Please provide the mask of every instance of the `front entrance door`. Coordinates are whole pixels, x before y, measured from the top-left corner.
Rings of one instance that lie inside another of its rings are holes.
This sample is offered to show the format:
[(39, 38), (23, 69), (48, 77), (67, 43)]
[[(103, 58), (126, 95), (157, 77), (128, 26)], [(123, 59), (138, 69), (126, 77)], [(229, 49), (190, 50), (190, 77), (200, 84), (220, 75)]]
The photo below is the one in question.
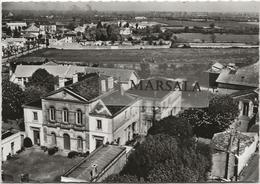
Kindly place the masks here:
[(34, 144), (39, 145), (40, 145), (40, 134), (39, 130), (33, 130), (34, 142)]
[(243, 111), (243, 115), (248, 116), (249, 107), (249, 103), (248, 102), (244, 102)]
[(101, 146), (103, 145), (103, 139), (95, 139), (96, 141), (96, 149)]

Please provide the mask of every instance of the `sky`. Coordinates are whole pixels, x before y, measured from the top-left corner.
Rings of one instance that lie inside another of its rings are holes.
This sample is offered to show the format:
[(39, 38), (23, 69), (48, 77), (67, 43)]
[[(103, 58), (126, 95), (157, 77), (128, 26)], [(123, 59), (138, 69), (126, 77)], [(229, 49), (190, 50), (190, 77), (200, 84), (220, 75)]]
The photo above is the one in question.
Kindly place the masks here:
[(65, 10), (71, 10), (77, 8), (83, 10), (88, 10), (91, 5), (92, 10), (103, 11), (170, 11), (174, 12), (175, 11), (198, 12), (259, 12), (260, 8), (260, 1), (232, 2), (228, 1), (216, 2), (169, 2), (166, 1), (162, 2), (153, 2), (155, 1), (149, 2), (117, 2), (113, 1), (105, 2), (68, 2), (64, 1), (60, 2), (48, 2), (3, 2), (2, 6), (4, 10), (8, 9), (9, 10)]

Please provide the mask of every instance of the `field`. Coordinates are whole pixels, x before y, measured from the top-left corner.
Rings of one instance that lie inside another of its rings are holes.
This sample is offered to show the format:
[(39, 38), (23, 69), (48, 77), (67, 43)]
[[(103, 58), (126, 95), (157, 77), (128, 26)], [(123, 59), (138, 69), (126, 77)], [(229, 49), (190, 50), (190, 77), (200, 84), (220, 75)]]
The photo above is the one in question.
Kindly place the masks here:
[[(260, 23), (251, 23), (251, 24), (247, 22), (243, 22), (227, 21), (214, 21), (215, 26), (221, 27), (229, 29), (235, 29), (252, 28), (258, 28), (259, 24)], [(156, 21), (163, 23), (168, 24), (168, 26), (199, 26), (201, 27), (208, 26), (213, 22), (209, 21), (202, 22), (194, 21), (188, 21), (172, 20), (156, 19)]]
[[(216, 42), (227, 42), (240, 43), (257, 44), (259, 37), (258, 35), (248, 35), (226, 34), (215, 34), (216, 38)], [(206, 42), (212, 42), (211, 38), (211, 34), (193, 33), (181, 33), (179, 34), (174, 34), (178, 37), (177, 38), (185, 42), (192, 42), (196, 39), (204, 40)]]
[(63, 61), (74, 62), (84, 64), (92, 63), (97, 63), (101, 64), (108, 63), (114, 64), (118, 63), (123, 64), (139, 64), (144, 58), (148, 61), (152, 61), (156, 63), (161, 63), (165, 62), (173, 64), (178, 63), (185, 64), (183, 63), (198, 64), (208, 64), (216, 62), (225, 63), (243, 63), (245, 64), (254, 62), (258, 60), (258, 49), (241, 49), (237, 48), (231, 49), (198, 49), (190, 48), (186, 49), (176, 48), (171, 49), (163, 49), (123, 50), (69, 50), (47, 49), (40, 50), (28, 55), (29, 56), (46, 57), (44, 58), (53, 59), (59, 61)]

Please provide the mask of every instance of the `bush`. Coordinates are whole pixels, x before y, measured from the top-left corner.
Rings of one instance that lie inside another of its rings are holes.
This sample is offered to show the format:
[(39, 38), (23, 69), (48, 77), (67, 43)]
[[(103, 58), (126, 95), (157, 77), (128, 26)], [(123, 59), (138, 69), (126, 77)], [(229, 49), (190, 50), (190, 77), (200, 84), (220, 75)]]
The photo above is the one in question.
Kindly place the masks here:
[(48, 148), (48, 154), (50, 155), (54, 155), (58, 150), (58, 148), (56, 147), (51, 147), (53, 148)]
[(23, 150), (24, 152), (24, 147), (21, 148), (21, 149), (16, 152), (18, 154), (22, 152)]
[(89, 155), (89, 151), (85, 152), (87, 153), (79, 153), (79, 156), (82, 157), (87, 157)]
[(49, 149), (45, 146), (41, 146), (41, 149), (45, 152)]
[(27, 147), (32, 147), (32, 142), (30, 138), (28, 137), (27, 136), (24, 140), (24, 147), (29, 148)]
[(79, 155), (79, 153), (75, 151), (72, 151), (68, 153), (68, 158), (73, 158)]

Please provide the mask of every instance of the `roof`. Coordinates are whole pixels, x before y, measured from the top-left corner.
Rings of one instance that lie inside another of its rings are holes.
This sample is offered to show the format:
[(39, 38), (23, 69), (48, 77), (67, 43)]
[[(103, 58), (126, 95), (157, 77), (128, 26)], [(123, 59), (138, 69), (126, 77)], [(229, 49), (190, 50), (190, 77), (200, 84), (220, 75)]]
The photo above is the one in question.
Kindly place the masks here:
[[(15, 71), (15, 76), (18, 77), (31, 77), (34, 72), (38, 69), (41, 68), (45, 69), (51, 74), (55, 76), (59, 75), (57, 76), (68, 78), (72, 78), (74, 73), (98, 73), (104, 75), (111, 76), (115, 78), (115, 80), (119, 80), (123, 82), (127, 81), (127, 83), (130, 79), (130, 78), (133, 73), (136, 74), (134, 70), (130, 70), (113, 68), (106, 68), (90, 67), (71, 65), (18, 65)], [(29, 58), (25, 57), (20, 59), (24, 59), (24, 62), (30, 60), (34, 61), (34, 58)], [(45, 61), (47, 59), (43, 58), (40, 58), (39, 56), (38, 60), (40, 59)]]
[(66, 177), (74, 178), (82, 180), (88, 182), (92, 181), (91, 174), (90, 174), (92, 170), (92, 165), (95, 164), (97, 165), (97, 178), (98, 178), (101, 172), (105, 170), (108, 166), (113, 161), (127, 149), (125, 147), (110, 145), (104, 145), (93, 152), (87, 157), (67, 171), (63, 176)]
[(254, 87), (258, 87), (259, 85), (259, 62), (258, 62), (251, 65), (240, 68), (235, 71), (228, 69), (223, 69), (216, 81), (216, 82), (221, 83), (237, 85), (240, 85)]
[(42, 106), (41, 99), (36, 100), (25, 104), (24, 103), (23, 107), (34, 107), (42, 109)]
[(25, 32), (38, 32), (41, 30), (39, 28), (34, 25), (32, 25), (26, 29), (25, 28)]
[(33, 38), (38, 36), (35, 35), (30, 33), (29, 33), (22, 34), (22, 37), (27, 38)]
[(8, 23), (5, 23), (9, 26), (20, 26), (18, 25), (26, 26), (27, 25), (26, 22), (12, 22)]
[(258, 94), (254, 91), (256, 90), (243, 90), (235, 92), (230, 95), (231, 97), (238, 100), (243, 99), (245, 99), (250, 100), (254, 102), (257, 97), (258, 99)]
[(126, 107), (129, 107), (132, 103), (136, 101), (136, 98), (129, 96), (131, 95), (126, 94), (122, 95), (120, 91), (114, 91), (114, 92), (100, 99), (104, 102), (104, 103), (112, 115), (112, 116), (116, 114), (122, 110)]
[(46, 70), (51, 74), (55, 76), (64, 77), (71, 77), (73, 76), (68, 76), (66, 75), (68, 70), (69, 70), (71, 65), (18, 65), (16, 68), (15, 72), (15, 76), (18, 77), (27, 77), (25, 78), (31, 77), (33, 73), (37, 70), (41, 68)]
[(64, 88), (77, 94), (81, 96), (87, 100), (88, 101), (93, 99), (101, 95), (100, 88), (99, 83), (100, 85), (100, 77), (98, 74), (94, 73), (90, 74), (88, 74), (88, 75), (85, 79), (81, 81), (70, 85), (65, 87)]
[[(246, 147), (250, 146), (255, 140), (255, 138), (254, 138), (256, 134), (254, 133), (244, 133), (238, 132), (234, 134), (233, 140), (232, 142), (230, 151), (234, 153), (236, 153), (238, 148), (238, 139), (240, 140), (239, 151), (239, 155), (243, 154), (243, 151), (244, 153)], [(211, 143), (212, 146), (215, 150), (222, 151), (226, 152), (228, 149), (228, 147), (230, 139), (230, 131), (224, 131), (226, 132), (215, 133), (213, 137)]]
[(51, 66), (56, 65), (54, 66), (58, 65), (55, 61), (49, 61), (46, 63), (42, 65), (53, 65)]
[(208, 107), (209, 103), (209, 96), (210, 92), (208, 91), (192, 92), (194, 91), (183, 91), (182, 94), (181, 103), (181, 107), (184, 108), (203, 108)]
[(85, 67), (85, 72), (88, 73), (96, 72), (102, 74), (109, 76), (111, 76), (115, 78), (117, 80), (121, 80), (119, 81), (124, 82), (129, 81), (130, 78), (132, 74), (135, 74), (137, 76), (136, 72), (133, 70), (126, 69), (110, 68), (91, 67)]
[[(142, 97), (149, 98), (162, 98), (166, 96), (167, 95), (173, 91), (167, 90), (165, 90), (157, 89), (157, 83), (158, 81), (162, 82), (162, 85), (163, 89), (167, 89), (167, 87), (166, 82), (169, 80), (175, 81), (172, 79), (168, 79), (164, 77), (155, 77), (147, 79), (142, 79), (139, 84), (141, 86), (137, 88), (131, 87), (128, 91), (127, 89), (127, 93), (135, 95)], [(153, 89), (149, 88), (150, 84), (151, 84)]]

